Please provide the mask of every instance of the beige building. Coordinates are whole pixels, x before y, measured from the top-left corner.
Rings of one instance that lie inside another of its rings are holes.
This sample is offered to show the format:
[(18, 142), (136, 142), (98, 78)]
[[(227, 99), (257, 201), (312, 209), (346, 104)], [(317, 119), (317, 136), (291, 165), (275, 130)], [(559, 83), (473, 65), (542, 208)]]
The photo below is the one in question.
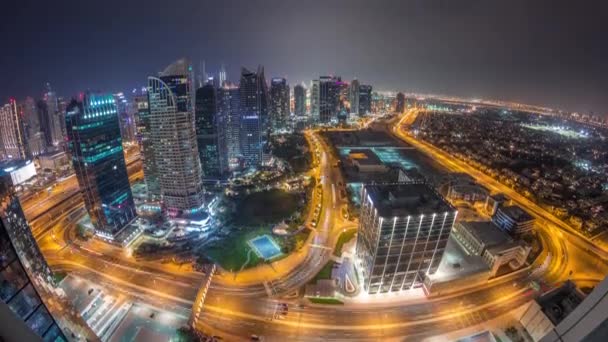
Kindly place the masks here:
[(491, 222), (487, 221), (481, 222), (457, 222), (452, 231), (452, 235), (468, 254), (473, 255), (480, 256), (490, 270), (490, 277), (495, 276), (500, 267), (507, 264), (514, 270), (523, 266), (529, 254), (531, 248), (522, 242), (515, 241), (507, 234), (502, 231)]

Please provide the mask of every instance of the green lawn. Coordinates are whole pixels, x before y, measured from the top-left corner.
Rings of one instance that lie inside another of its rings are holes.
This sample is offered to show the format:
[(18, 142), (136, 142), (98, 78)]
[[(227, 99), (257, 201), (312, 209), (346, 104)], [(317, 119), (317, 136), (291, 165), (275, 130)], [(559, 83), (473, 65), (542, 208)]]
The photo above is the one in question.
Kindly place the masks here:
[(333, 265), (336, 263), (332, 260), (330, 260), (319, 272), (313, 279), (310, 283), (315, 283), (319, 280), (326, 279), (331, 279), (331, 274), (333, 267)]
[(56, 283), (57, 284), (61, 283), (61, 282), (67, 275), (67, 273), (65, 272), (54, 272), (53, 274), (53, 278)]
[(275, 189), (268, 191), (258, 192), (250, 194), (239, 200), (237, 207), (237, 213), (235, 220), (236, 225), (253, 226), (267, 224), (274, 224), (292, 215), (298, 208), (299, 195), (285, 192), (285, 191)]
[(354, 236), (357, 231), (357, 229), (350, 229), (346, 231), (341, 233), (336, 244), (336, 248), (334, 250), (334, 255), (339, 257), (341, 254), (342, 249), (343, 245), (351, 240)]
[[(251, 249), (246, 242), (257, 236), (269, 233), (270, 228), (266, 227), (259, 227), (257, 228), (245, 228), (235, 231), (218, 243), (216, 245), (205, 248), (204, 252), (208, 257), (219, 264), (223, 269), (230, 271), (239, 271), (244, 263), (247, 261), (247, 254)], [(258, 258), (256, 254), (252, 251), (250, 262), (248, 263), (246, 268), (252, 267), (263, 261), (262, 259)]]
[(321, 298), (309, 297), (308, 299), (311, 303), (318, 304), (340, 305), (344, 304), (343, 303), (343, 302), (337, 299), (333, 298)]

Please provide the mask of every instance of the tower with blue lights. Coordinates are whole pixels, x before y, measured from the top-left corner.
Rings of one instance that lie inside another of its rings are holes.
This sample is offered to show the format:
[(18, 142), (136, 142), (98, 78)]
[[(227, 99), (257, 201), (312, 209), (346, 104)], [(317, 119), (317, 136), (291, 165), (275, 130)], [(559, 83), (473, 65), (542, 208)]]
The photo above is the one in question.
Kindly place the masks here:
[(78, 100), (74, 99), (68, 106), (66, 116), (66, 124), (68, 140), (68, 149), (86, 207), (92, 222), (98, 233), (110, 238), (114, 236), (129, 224), (137, 215), (128, 177), (121, 138), (116, 104), (114, 96), (110, 94), (85, 94)]

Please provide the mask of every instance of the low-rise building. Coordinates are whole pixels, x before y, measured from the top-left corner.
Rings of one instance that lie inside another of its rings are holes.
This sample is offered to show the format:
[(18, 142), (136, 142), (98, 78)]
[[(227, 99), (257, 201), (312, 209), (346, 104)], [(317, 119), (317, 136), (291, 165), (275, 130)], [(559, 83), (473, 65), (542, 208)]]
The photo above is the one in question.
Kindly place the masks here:
[(509, 235), (502, 231), (491, 222), (487, 221), (481, 222), (458, 222), (454, 226), (452, 235), (467, 253), (481, 257), (490, 270), (490, 277), (495, 276), (501, 266), (508, 264), (513, 269), (517, 269), (524, 265), (531, 249), (530, 247), (521, 242), (513, 240)]
[(518, 235), (532, 230), (535, 219), (528, 213), (518, 206), (512, 205), (514, 206), (500, 206), (492, 217), (492, 222), (498, 226), (502, 230), (512, 235)]
[(489, 191), (482, 186), (477, 184), (453, 184), (448, 188), (447, 198), (451, 200), (460, 200), (470, 202), (486, 201), (489, 194)]
[(49, 152), (39, 155), (38, 159), (40, 167), (44, 172), (51, 172), (57, 175), (65, 172), (70, 169), (70, 162), (66, 153), (62, 151), (57, 152)]
[[(583, 302), (584, 296), (576, 287), (573, 282), (568, 281), (561, 286), (552, 290), (535, 300), (531, 301), (528, 307), (520, 319), (520, 322), (535, 342), (539, 341), (548, 334), (555, 330), (555, 328)], [(558, 339), (562, 342), (567, 340)]]
[(487, 196), (486, 201), (484, 206), (484, 210), (490, 215), (494, 215), (499, 206), (503, 205), (508, 200), (506, 196), (502, 194), (497, 194), (493, 195)]
[(9, 175), (11, 179), (14, 186), (17, 186), (37, 175), (36, 170), (34, 164), (31, 160), (11, 160), (4, 162), (0, 162), (0, 172), (3, 172)]
[(380, 173), (385, 172), (389, 169), (371, 149), (354, 149), (349, 152), (348, 158), (352, 164), (359, 172), (364, 173)]

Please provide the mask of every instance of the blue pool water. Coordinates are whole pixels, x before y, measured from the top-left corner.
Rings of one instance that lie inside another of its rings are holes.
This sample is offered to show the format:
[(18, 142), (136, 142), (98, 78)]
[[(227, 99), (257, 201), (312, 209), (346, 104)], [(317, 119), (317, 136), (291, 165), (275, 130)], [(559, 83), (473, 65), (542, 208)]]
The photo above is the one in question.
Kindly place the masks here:
[(276, 243), (272, 238), (267, 235), (262, 235), (250, 240), (248, 242), (258, 256), (266, 260), (268, 260), (280, 255), (281, 255), (280, 247)]

